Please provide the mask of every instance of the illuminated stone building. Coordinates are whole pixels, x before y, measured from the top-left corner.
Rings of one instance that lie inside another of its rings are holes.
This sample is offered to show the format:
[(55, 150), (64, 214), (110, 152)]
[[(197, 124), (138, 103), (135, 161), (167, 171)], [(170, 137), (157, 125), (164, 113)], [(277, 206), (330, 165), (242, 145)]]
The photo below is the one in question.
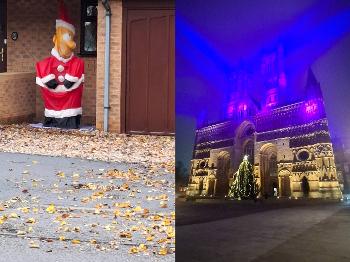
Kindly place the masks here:
[(229, 187), (244, 155), (249, 155), (250, 160), (254, 167), (254, 174), (260, 187), (260, 196), (273, 196), (276, 190), (279, 197), (342, 198), (335, 162), (321, 88), (312, 71), (309, 68), (304, 94), (298, 101), (288, 102), (287, 82), (282, 60), (283, 51), (280, 47), (277, 51), (263, 57), (259, 74), (260, 79), (263, 83), (265, 96), (261, 101), (257, 101), (251, 97), (248, 91), (254, 83), (246, 73), (240, 71), (234, 79), (234, 92), (227, 108), (228, 120), (202, 127), (196, 130), (195, 144), (191, 166), (187, 195), (196, 197), (205, 196), (222, 197), (227, 195)]

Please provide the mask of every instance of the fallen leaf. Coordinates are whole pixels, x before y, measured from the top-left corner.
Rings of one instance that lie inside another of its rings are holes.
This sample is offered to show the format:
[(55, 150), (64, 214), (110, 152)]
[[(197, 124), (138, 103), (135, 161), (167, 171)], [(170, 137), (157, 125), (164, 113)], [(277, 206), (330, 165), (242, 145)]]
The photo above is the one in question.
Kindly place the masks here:
[(62, 178), (65, 178), (65, 173), (63, 172), (59, 172), (55, 175)]
[(52, 214), (56, 212), (56, 208), (55, 208), (54, 204), (50, 204), (46, 209), (46, 212)]
[(144, 244), (140, 244), (138, 248), (140, 250), (138, 251), (143, 251), (147, 250), (147, 246)]
[(9, 216), (9, 218), (19, 218), (19, 216), (15, 213), (11, 213)]
[(138, 247), (134, 246), (129, 249), (129, 253), (132, 254), (139, 253), (139, 251)]
[(30, 218), (25, 222), (28, 223), (32, 223), (30, 224), (36, 223), (36, 222), (35, 218)]
[(132, 238), (132, 234), (129, 232), (120, 232), (119, 236), (122, 238)]
[(30, 241), (29, 243), (29, 247), (32, 248), (39, 248), (39, 244), (38, 243), (34, 241)]
[(168, 253), (168, 249), (164, 247), (160, 248), (160, 250), (158, 252), (159, 255), (167, 255)]
[(163, 201), (160, 202), (160, 207), (163, 208), (167, 208), (168, 207), (167, 202)]
[(70, 242), (72, 242), (72, 244), (80, 244), (81, 243), (80, 240), (76, 239), (74, 239)]
[(66, 238), (63, 236), (59, 236), (59, 240), (61, 241), (65, 241)]

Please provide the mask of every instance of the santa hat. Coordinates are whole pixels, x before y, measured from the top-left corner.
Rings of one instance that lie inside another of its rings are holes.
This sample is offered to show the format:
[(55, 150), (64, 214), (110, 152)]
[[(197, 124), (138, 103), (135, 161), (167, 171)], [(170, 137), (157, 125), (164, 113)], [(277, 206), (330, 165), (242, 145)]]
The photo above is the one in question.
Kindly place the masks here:
[(73, 32), (74, 35), (75, 33), (75, 29), (72, 23), (67, 14), (67, 11), (65, 6), (63, 0), (60, 0), (59, 7), (59, 19), (56, 20), (56, 28), (61, 27), (68, 29)]

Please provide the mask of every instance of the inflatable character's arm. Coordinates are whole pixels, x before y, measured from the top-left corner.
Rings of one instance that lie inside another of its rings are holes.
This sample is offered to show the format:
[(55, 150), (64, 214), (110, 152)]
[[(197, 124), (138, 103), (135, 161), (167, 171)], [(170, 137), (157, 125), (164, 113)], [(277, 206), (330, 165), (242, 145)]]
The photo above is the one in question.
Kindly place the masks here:
[(55, 78), (55, 75), (50, 72), (50, 70), (49, 59), (44, 59), (36, 64), (36, 71), (37, 75), (36, 78), (36, 82), (39, 86), (44, 87), (46, 87), (50, 89), (55, 89), (58, 85), (58, 84)]
[(82, 59), (76, 59), (71, 65), (68, 69), (66, 74), (65, 75), (64, 86), (68, 89), (72, 88), (76, 88), (81, 85), (84, 81), (84, 63)]

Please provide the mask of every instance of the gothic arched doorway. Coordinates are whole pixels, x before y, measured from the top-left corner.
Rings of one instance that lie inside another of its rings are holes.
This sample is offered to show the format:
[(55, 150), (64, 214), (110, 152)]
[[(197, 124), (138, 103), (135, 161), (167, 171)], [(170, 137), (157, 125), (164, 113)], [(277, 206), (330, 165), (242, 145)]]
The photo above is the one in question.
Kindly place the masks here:
[(230, 155), (228, 152), (224, 151), (219, 153), (217, 160), (217, 176), (216, 193), (217, 196), (223, 196), (227, 195), (229, 188), (229, 180), (230, 160)]
[(278, 169), (277, 164), (277, 149), (275, 145), (270, 143), (266, 144), (261, 148), (260, 153), (260, 166), (261, 188), (261, 194), (265, 196), (272, 196), (276, 195), (276, 191), (278, 190), (278, 178), (277, 173)]
[(215, 180), (213, 179), (209, 179), (208, 184), (208, 189), (207, 193), (208, 191), (208, 196), (213, 196), (215, 191), (214, 189), (215, 185)]
[(284, 197), (288, 197), (291, 196), (291, 187), (290, 172), (287, 170), (283, 170), (279, 172), (280, 186), (280, 196)]

